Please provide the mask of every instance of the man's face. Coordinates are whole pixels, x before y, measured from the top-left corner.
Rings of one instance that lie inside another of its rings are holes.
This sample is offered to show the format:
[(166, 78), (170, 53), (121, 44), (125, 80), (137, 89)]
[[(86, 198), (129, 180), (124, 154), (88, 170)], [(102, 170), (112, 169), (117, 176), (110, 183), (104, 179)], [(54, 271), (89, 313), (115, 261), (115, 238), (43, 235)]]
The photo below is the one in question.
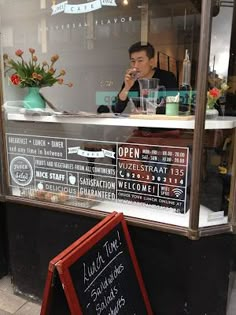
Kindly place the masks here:
[(141, 51), (137, 52), (131, 53), (130, 60), (131, 67), (136, 69), (138, 77), (140, 78), (144, 78), (148, 76), (151, 72), (153, 68), (154, 64), (154, 58), (149, 59), (147, 55), (146, 56), (146, 51)]

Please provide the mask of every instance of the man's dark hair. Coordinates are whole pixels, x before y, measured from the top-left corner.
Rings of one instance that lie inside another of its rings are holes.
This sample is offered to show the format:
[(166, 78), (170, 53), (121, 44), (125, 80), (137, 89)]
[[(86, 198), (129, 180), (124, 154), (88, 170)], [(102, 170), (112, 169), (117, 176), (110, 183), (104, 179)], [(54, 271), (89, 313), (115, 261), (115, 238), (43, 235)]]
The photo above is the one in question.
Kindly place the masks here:
[(136, 52), (145, 51), (146, 51), (146, 55), (147, 55), (149, 59), (154, 58), (155, 54), (155, 50), (153, 46), (149, 43), (144, 44), (141, 42), (137, 42), (132, 45), (131, 45), (129, 49), (128, 48), (129, 55), (131, 58), (131, 54)]

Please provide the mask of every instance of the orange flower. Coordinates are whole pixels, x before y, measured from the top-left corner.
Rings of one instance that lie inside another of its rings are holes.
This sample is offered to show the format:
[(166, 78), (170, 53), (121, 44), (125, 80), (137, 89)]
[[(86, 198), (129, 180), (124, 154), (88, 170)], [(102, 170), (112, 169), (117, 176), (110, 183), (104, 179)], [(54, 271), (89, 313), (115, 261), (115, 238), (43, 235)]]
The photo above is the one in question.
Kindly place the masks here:
[(48, 72), (51, 74), (54, 74), (55, 73), (55, 69), (51, 68), (50, 68)]
[(19, 49), (15, 52), (16, 56), (21, 57), (22, 56), (24, 52), (21, 50)]
[(217, 100), (220, 96), (220, 94), (221, 94), (219, 89), (217, 88), (212, 88), (209, 92), (209, 96), (212, 97), (212, 98)]
[(57, 81), (59, 85), (60, 83), (60, 85), (64, 83), (64, 82), (63, 78), (58, 78)]
[(40, 82), (43, 78), (44, 77), (40, 74), (39, 75), (38, 73), (37, 78)]
[(12, 84), (15, 85), (19, 85), (20, 83), (20, 78), (17, 74), (13, 74), (10, 78)]
[(35, 49), (33, 48), (29, 48), (29, 52), (32, 54), (36, 53), (35, 52)]
[(56, 54), (51, 57), (51, 60), (54, 64), (59, 58), (59, 56)]

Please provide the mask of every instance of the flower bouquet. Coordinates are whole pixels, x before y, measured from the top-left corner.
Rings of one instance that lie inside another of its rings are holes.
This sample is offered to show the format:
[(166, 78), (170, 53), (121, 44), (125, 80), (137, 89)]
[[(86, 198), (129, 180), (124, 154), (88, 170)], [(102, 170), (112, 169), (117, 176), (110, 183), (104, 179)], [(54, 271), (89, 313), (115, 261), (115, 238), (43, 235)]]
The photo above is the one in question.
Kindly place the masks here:
[(224, 95), (225, 91), (228, 90), (229, 86), (225, 83), (222, 83), (220, 89), (215, 87), (211, 89), (207, 92), (207, 109), (213, 109), (214, 107), (214, 106), (219, 98)]
[[(16, 50), (15, 54), (18, 59), (16, 60), (9, 58), (7, 54), (3, 54), (4, 62), (5, 73), (11, 72), (9, 79), (11, 84), (22, 88), (29, 87), (29, 94), (26, 96), (24, 104), (26, 108), (45, 108), (45, 104), (44, 100), (40, 99), (39, 89), (43, 87), (52, 86), (55, 84), (63, 85), (62, 84), (72, 87), (74, 85), (71, 83), (64, 83), (64, 77), (66, 73), (64, 69), (63, 69), (58, 72), (55, 68), (55, 64), (60, 57), (56, 54), (52, 56), (50, 62), (44, 61), (41, 63), (38, 62), (38, 58), (35, 53), (35, 49), (29, 48), (30, 57), (27, 62), (24, 57), (24, 53), (21, 49)], [(34, 97), (36, 100), (34, 101)]]
[(210, 119), (214, 119), (215, 118), (218, 116), (218, 111), (215, 107), (215, 105), (217, 101), (220, 97), (224, 95), (225, 91), (230, 87), (225, 83), (222, 83), (220, 87), (221, 88), (214, 87), (207, 92), (207, 97), (206, 114), (206, 118)]

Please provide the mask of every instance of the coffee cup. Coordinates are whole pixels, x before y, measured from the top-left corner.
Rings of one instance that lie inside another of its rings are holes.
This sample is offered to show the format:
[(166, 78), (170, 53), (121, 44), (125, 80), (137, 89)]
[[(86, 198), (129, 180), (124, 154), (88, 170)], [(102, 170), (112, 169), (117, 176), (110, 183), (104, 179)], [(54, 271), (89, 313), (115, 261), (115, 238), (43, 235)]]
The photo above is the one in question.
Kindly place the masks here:
[(166, 109), (165, 111), (166, 115), (171, 116), (175, 116), (179, 115), (179, 102), (167, 102), (166, 105)]

